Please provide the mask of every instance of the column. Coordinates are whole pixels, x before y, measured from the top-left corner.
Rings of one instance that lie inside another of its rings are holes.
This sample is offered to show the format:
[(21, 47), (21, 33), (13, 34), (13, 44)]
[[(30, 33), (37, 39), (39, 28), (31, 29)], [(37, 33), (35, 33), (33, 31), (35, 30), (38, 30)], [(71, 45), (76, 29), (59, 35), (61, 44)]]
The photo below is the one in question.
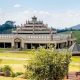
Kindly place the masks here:
[(24, 42), (21, 42), (21, 48), (24, 49)]
[(24, 43), (24, 49), (27, 49), (27, 45), (28, 44)]
[(5, 47), (5, 42), (4, 44), (4, 49)]
[(31, 50), (33, 47), (31, 42), (31, 44)]
[(66, 47), (68, 47), (68, 40), (66, 43)]
[(55, 43), (55, 48), (54, 46), (55, 50), (57, 46), (57, 43)]
[(14, 42), (14, 40), (11, 44), (11, 47), (14, 48), (15, 47)]

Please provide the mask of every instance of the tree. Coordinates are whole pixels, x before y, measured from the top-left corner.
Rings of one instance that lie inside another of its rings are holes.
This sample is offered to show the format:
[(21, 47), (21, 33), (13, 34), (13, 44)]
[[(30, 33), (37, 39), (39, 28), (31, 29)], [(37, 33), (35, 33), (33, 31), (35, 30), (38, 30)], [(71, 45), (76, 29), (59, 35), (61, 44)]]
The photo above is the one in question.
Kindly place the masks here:
[(26, 66), (26, 71), (27, 69), (26, 73), (28, 70), (31, 75), (32, 76), (30, 76), (32, 80), (62, 80), (65, 76), (66, 74), (67, 76), (68, 70), (68, 66), (70, 62), (71, 55), (69, 51), (66, 50), (60, 51), (55, 50), (51, 48), (52, 49), (48, 49), (40, 48), (41, 49), (34, 50), (34, 55), (35, 55), (34, 59), (30, 62), (28, 66)]
[(15, 28), (14, 22), (12, 21), (6, 21), (4, 24), (0, 25), (0, 33), (4, 33), (3, 34), (7, 33), (11, 33), (13, 28)]

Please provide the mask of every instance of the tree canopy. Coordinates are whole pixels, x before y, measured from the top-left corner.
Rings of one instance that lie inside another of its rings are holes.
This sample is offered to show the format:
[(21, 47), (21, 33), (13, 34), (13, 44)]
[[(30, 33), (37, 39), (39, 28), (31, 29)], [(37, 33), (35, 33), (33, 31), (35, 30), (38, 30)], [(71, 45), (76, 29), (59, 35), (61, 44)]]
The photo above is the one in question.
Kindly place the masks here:
[(12, 21), (6, 21), (4, 24), (0, 25), (0, 33), (3, 34), (7, 33), (11, 33), (12, 29), (15, 28), (14, 22)]

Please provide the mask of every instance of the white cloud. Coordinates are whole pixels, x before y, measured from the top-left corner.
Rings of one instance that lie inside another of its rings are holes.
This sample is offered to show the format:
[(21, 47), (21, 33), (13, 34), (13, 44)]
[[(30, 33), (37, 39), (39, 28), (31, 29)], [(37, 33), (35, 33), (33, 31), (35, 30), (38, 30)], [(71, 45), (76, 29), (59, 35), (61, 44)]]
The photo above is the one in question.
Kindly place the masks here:
[(14, 7), (17, 8), (21, 7), (21, 5), (19, 4), (15, 4)]
[(62, 28), (69, 27), (75, 25), (80, 24), (80, 12), (78, 11), (73, 11), (59, 12), (54, 12), (42, 11), (30, 10), (26, 10), (24, 11), (16, 12), (12, 13), (14, 12), (10, 13), (4, 13), (0, 14), (0, 23), (1, 23), (7, 20), (11, 20), (16, 21), (16, 24), (20, 24), (25, 23), (26, 19), (28, 20), (32, 18), (31, 17), (35, 15), (36, 16), (38, 17), (38, 20), (42, 20), (45, 22), (43, 23), (48, 23), (50, 27), (53, 26), (55, 28)]

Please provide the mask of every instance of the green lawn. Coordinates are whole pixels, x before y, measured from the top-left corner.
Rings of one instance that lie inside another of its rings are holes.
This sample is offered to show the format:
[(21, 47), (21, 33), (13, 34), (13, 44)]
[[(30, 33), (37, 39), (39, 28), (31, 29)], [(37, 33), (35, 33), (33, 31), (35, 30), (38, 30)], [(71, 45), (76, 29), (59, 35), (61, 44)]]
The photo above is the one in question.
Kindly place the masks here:
[[(33, 55), (32, 51), (3, 51), (5, 52), (0, 52), (0, 57), (4, 57), (13, 58), (29, 58), (29, 56), (32, 57), (30, 56), (34, 56)], [(2, 51), (4, 50), (3, 48)]]
[(28, 60), (10, 60), (12, 59), (8, 60), (4, 59), (1, 61), (1, 64), (20, 64), (24, 65), (28, 63), (30, 61)]
[(72, 72), (76, 71), (80, 71), (80, 56), (74, 56), (71, 58), (71, 62), (69, 66), (69, 71)]
[(80, 56), (73, 56), (71, 60), (72, 62), (76, 62), (80, 63)]
[(14, 49), (11, 48), (0, 48), (0, 52), (10, 51)]
[[(9, 51), (5, 51), (4, 49), (2, 50), (0, 49), (1, 50), (0, 55), (0, 67), (4, 67), (2, 66), (7, 65), (11, 66), (12, 70), (15, 72), (25, 72), (24, 64), (25, 65), (26, 63), (26, 66), (29, 62), (31, 58), (32, 59), (34, 56), (34, 52), (33, 54), (31, 50), (29, 51), (18, 51), (14, 52), (13, 50), (13, 52)], [(80, 60), (80, 56), (74, 56), (71, 58), (71, 62), (69, 66), (69, 72), (78, 71), (80, 71), (80, 64), (79, 66)], [(17, 78), (13, 78), (9, 77), (11, 78), (1, 77), (0, 75), (0, 80), (24, 80), (26, 79)], [(78, 63), (78, 65), (76, 64), (74, 63)], [(2, 59), (1, 60), (1, 58), (2, 58)], [(26, 59), (27, 59), (27, 60), (26, 61)]]
[[(3, 52), (1, 53), (0, 51), (0, 63), (2, 66), (5, 65), (10, 65), (13, 69), (13, 65), (15, 65), (15, 69), (17, 64), (18, 65), (20, 65), (17, 67), (24, 69), (21, 67), (24, 67), (24, 65), (29, 63), (30, 59), (34, 57), (34, 53), (33, 55), (32, 51), (21, 51), (17, 52)], [(71, 63), (69, 69), (69, 71), (79, 71), (80, 69), (80, 65), (77, 65), (74, 63), (78, 63), (79, 64), (80, 62), (80, 57), (78, 56), (73, 56), (71, 59)], [(20, 69), (16, 69), (16, 72), (17, 71), (21, 70)], [(10, 59), (5, 59), (8, 58)], [(1, 60), (1, 58), (2, 58), (2, 59)]]
[(5, 77), (0, 76), (0, 80), (25, 80), (27, 79), (17, 78)]
[(28, 61), (32, 61), (30, 60), (34, 57), (34, 53), (33, 55), (32, 51), (18, 51), (14, 52), (13, 50), (13, 52), (7, 51), (3, 51), (5, 52), (0, 52), (0, 61), (1, 67), (5, 65), (7, 65), (11, 66), (14, 72), (24, 72), (24, 65), (26, 65), (30, 62)]

